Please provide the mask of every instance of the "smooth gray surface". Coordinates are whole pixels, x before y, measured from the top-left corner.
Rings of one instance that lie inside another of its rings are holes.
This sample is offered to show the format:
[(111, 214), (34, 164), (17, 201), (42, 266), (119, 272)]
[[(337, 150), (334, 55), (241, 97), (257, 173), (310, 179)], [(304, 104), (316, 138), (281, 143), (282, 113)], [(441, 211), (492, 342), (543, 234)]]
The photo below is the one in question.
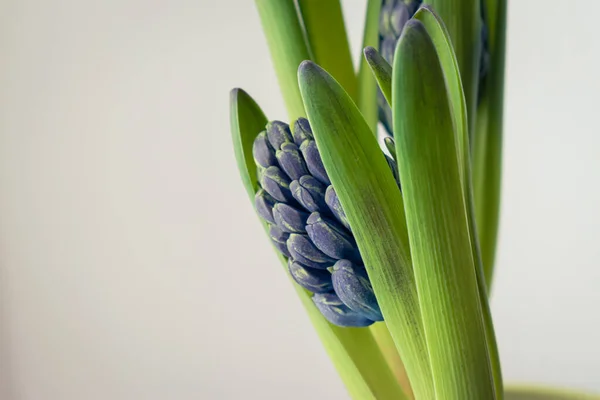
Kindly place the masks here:
[[(4, 400), (257, 399), (346, 399), (346, 394), (263, 235), (237, 175), (229, 133), (228, 90), (241, 85), (257, 99), (271, 118), (286, 118), (253, 1), (6, 0), (0, 4), (0, 328), (0, 398)], [(536, 382), (600, 390), (599, 302), (600, 168), (599, 91), (600, 44), (593, 35), (600, 4), (592, 0), (574, 2), (521, 0), (510, 4), (504, 183), (500, 245), (493, 308), (507, 381)], [(352, 43), (358, 56), (364, 1), (346, 0)]]

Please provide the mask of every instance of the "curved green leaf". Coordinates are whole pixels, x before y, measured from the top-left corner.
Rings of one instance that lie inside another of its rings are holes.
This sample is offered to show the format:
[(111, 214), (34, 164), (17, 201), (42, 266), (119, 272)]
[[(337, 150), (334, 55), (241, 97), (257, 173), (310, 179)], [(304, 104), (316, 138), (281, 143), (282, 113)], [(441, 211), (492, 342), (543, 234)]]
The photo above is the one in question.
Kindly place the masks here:
[(460, 69), (468, 112), (469, 122), (469, 128), (473, 130), (475, 122), (479, 76), (480, 53), (481, 47), (481, 0), (427, 0), (427, 2), (441, 18), (448, 30)]
[(358, 109), (344, 90), (329, 74), (312, 62), (303, 62), (299, 69), (299, 83), (306, 109), (323, 162), (349, 221), (387, 325), (406, 368), (416, 399), (434, 399), (433, 384), (412, 268), (402, 197), (375, 137)]
[(497, 241), (500, 205), (503, 127), (504, 86), (507, 0), (485, 0), (486, 22), (488, 28), (489, 38), (490, 63), (488, 73), (483, 83), (481, 100), (477, 112), (477, 123), (473, 146), (473, 169), (474, 193), (476, 216), (481, 246), (482, 259), (488, 290), (490, 290), (492, 282)]
[(392, 67), (379, 53), (374, 47), (364, 47), (364, 57), (377, 81), (379, 87), (390, 106), (392, 102), (392, 92), (391, 88), (392, 82)]
[[(358, 75), (358, 99), (357, 104), (363, 116), (367, 122), (371, 130), (375, 133), (377, 132), (378, 116), (377, 93), (377, 86), (375, 80), (367, 67), (367, 63), (365, 59), (361, 57)], [(369, 46), (374, 47), (378, 47), (378, 39), (379, 16), (381, 5), (381, 0), (368, 0), (366, 13), (362, 48)]]
[(468, 222), (463, 175), (452, 103), (435, 45), (423, 24), (415, 19), (407, 23), (397, 46), (393, 70), (392, 98), (396, 147), (414, 269), (437, 399), (496, 399), (476, 271), (476, 267)]
[(472, 183), (471, 163), (466, 106), (458, 64), (449, 35), (441, 19), (429, 7), (423, 7), (415, 14), (415, 18), (421, 21), (430, 36), (438, 54), (448, 90), (452, 116), (457, 134), (456, 134), (459, 164), (462, 168), (461, 175), (463, 179), (464, 194), (467, 205), (467, 215), (469, 226), (473, 257), (475, 261), (480, 298), (486, 331), (487, 340), (494, 377), (497, 398), (502, 398), (503, 388), (501, 368), (491, 313), (487, 299), (487, 292), (484, 272), (482, 264), (475, 216)]
[(298, 4), (314, 61), (321, 65), (341, 83), (345, 89), (352, 97), (356, 99), (357, 87), (357, 80), (354, 69), (343, 17), (341, 4), (339, 0), (318, 1), (310, 0), (297, 0)]
[(297, 82), (296, 74), (298, 66), (303, 60), (312, 59), (311, 51), (303, 29), (299, 14), (294, 0), (256, 0), (256, 4), (270, 51), (275, 70), (287, 109), (291, 121), (306, 115), (304, 109)]
[[(310, 294), (294, 283), (292, 283), (335, 367), (349, 392), (354, 399), (397, 399), (401, 400), (405, 398), (401, 388), (389, 368), (377, 344), (368, 328), (341, 328), (333, 325), (326, 321), (312, 301)], [(231, 113), (231, 128), (235, 154), (241, 177), (248, 194), (253, 202), (255, 193), (258, 188), (255, 166), (252, 155), (252, 144), (257, 134), (265, 128), (267, 119), (255, 101), (242, 89), (234, 89), (231, 93), (230, 101)], [(287, 260), (280, 253), (276, 252), (280, 261), (287, 274)], [(266, 224), (261, 221), (266, 231)]]

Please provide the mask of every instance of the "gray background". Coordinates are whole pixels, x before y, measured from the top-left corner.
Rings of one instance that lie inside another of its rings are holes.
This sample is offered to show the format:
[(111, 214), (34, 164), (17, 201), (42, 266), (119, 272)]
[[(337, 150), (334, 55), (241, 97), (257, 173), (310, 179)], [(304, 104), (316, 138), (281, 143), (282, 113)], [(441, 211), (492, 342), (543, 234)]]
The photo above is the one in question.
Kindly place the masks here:
[[(348, 398), (258, 224), (237, 174), (229, 133), (228, 90), (237, 85), (249, 90), (272, 119), (286, 117), (253, 1), (145, 0), (5, 0), (0, 5), (0, 394), (1, 400), (317, 398), (342, 399)], [(600, 3), (592, 0), (572, 2), (521, 0), (510, 4), (507, 76), (505, 161), (500, 244), (493, 307), (506, 381), (555, 384), (600, 391), (599, 300), (600, 168), (598, 114), (600, 43), (593, 38)], [(345, 2), (352, 44), (358, 56), (364, 0)]]

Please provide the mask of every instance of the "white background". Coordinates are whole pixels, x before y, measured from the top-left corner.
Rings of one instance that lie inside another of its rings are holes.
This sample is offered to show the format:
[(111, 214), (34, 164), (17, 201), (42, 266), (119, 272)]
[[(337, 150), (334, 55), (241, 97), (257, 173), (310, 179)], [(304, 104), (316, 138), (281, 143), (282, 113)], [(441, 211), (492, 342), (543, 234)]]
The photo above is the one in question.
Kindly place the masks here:
[[(153, 0), (3, 0), (0, 9), (0, 400), (254, 399), (347, 399), (347, 395), (266, 240), (238, 177), (229, 133), (228, 90), (238, 85), (250, 91), (271, 118), (286, 117), (253, 1)], [(600, 312), (600, 245), (600, 130), (599, 126), (600, 46), (595, 33), (600, 6), (598, 1), (521, 0), (510, 3), (509, 20), (503, 196), (500, 247), (492, 304), (506, 381), (542, 383), (600, 391)], [(358, 56), (364, 1), (346, 0), (345, 4), (352, 44)]]

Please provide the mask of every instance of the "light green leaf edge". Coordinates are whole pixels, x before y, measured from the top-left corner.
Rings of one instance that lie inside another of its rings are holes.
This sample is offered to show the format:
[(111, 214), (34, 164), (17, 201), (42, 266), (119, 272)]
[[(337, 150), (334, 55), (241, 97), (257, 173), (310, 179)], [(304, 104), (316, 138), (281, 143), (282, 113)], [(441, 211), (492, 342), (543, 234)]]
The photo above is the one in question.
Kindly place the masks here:
[(476, 274), (478, 282), (479, 296), (482, 307), (485, 328), (497, 398), (502, 398), (503, 384), (499, 355), (490, 308), (487, 300), (488, 296), (485, 281), (485, 276), (480, 251), (475, 216), (472, 183), (471, 163), (466, 104), (458, 64), (448, 32), (440, 17), (430, 7), (423, 7), (415, 14), (414, 18), (422, 22), (430, 36), (436, 49), (445, 78), (455, 128), (458, 134), (456, 136), (459, 161), (462, 171), (461, 175), (463, 180), (464, 196), (467, 206), (467, 215), (471, 240), (473, 257), (475, 261)]
[[(359, 400), (366, 399), (405, 399), (403, 392), (388, 366), (369, 329), (365, 328), (340, 328), (327, 322), (312, 301), (309, 293), (293, 283), (295, 289), (319, 337), (352, 398)], [(230, 118), (234, 152), (242, 181), (253, 204), (255, 194), (258, 189), (256, 170), (252, 154), (252, 144), (257, 134), (264, 129), (267, 122), (265, 115), (253, 99), (244, 91), (238, 88), (231, 91), (230, 105), (231, 109)], [(287, 259), (277, 252), (278, 257), (287, 273)], [(266, 232), (268, 227), (261, 221)]]
[(339, 81), (352, 98), (356, 100), (357, 92), (357, 80), (354, 68), (342, 12), (342, 8), (339, 0), (316, 1), (312, 0), (298, 0), (298, 5), (314, 61), (320, 65)]
[(415, 276), (436, 394), (438, 399), (495, 399), (496, 394), (482, 311), (466, 206), (464, 177), (453, 111), (439, 57), (431, 37), (422, 23), (413, 19), (406, 24), (396, 48), (392, 81), (392, 98), (396, 147)]
[(349, 221), (388, 328), (404, 363), (416, 399), (434, 399), (433, 384), (416, 290), (408, 242), (402, 197), (382, 152), (373, 133), (357, 107), (339, 84), (328, 73), (312, 62), (303, 62), (299, 69), (299, 83), (306, 110), (323, 162)]
[(476, 113), (481, 43), (481, 0), (427, 0), (426, 3), (431, 6), (444, 22), (452, 42), (460, 70), (468, 113), (470, 133), (472, 135), (474, 130)]
[(491, 289), (498, 234), (500, 206), (503, 129), (504, 85), (506, 37), (507, 0), (485, 0), (486, 20), (489, 35), (490, 65), (488, 74), (483, 83), (481, 100), (477, 110), (477, 123), (473, 146), (473, 173), (475, 208), (480, 240), (482, 259), (488, 291)]
[(294, 0), (256, 0), (256, 4), (267, 41), (274, 67), (286, 106), (290, 120), (294, 120), (305, 115), (304, 107), (300, 95), (296, 75), (298, 66), (303, 60), (312, 59), (311, 50)]
[[(358, 74), (358, 98), (357, 105), (372, 132), (377, 134), (377, 126), (379, 118), (377, 100), (377, 84), (369, 70), (367, 62), (363, 57), (361, 57)], [(364, 27), (362, 48), (369, 47), (374, 48), (378, 47), (378, 39), (379, 17), (381, 5), (381, 0), (368, 0)]]

